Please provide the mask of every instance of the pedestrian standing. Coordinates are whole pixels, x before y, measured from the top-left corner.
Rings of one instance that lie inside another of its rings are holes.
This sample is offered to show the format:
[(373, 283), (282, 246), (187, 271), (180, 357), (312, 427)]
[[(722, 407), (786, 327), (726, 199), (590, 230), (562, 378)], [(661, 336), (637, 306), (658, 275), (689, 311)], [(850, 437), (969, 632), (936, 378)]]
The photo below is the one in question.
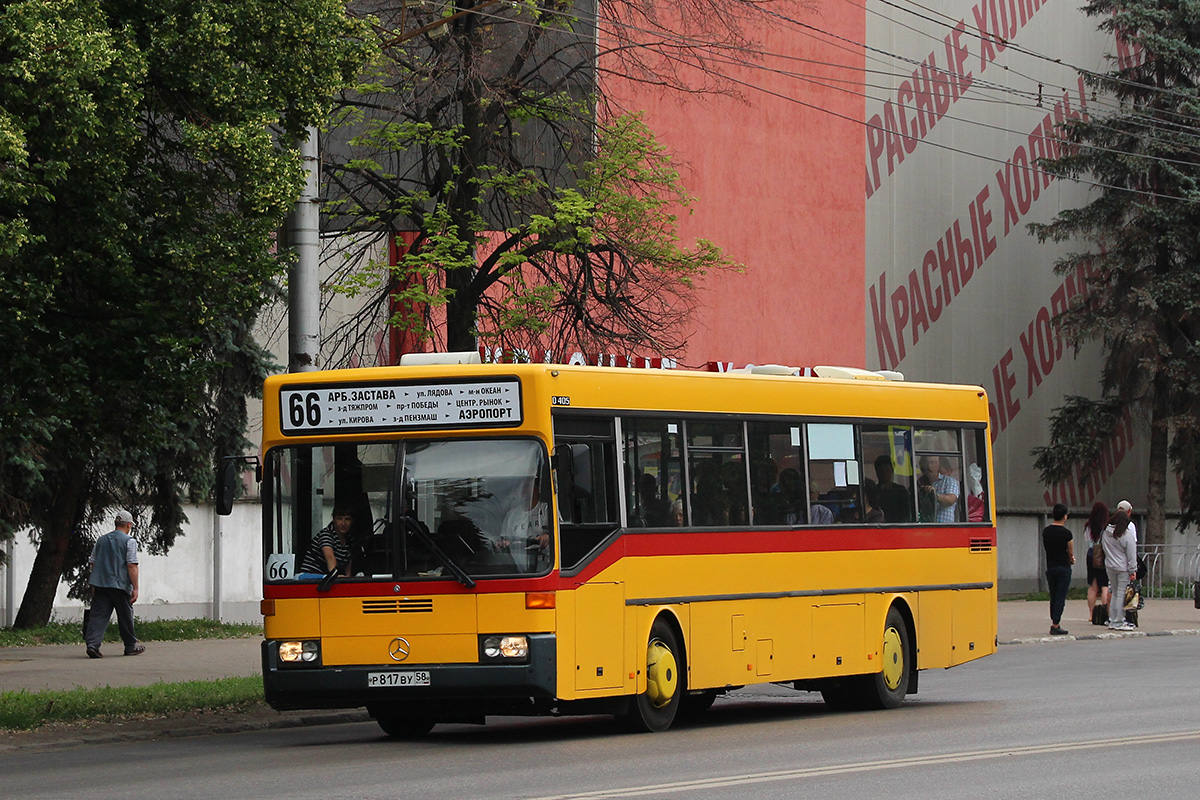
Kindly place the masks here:
[(1125, 620), (1125, 595), (1128, 584), (1136, 578), (1137, 561), (1136, 546), (1136, 533), (1125, 507), (1128, 501), (1122, 501), (1105, 530), (1101, 540), (1104, 551), (1105, 564), (1111, 591), (1108, 627), (1114, 630), (1132, 630), (1135, 626)]
[(1050, 635), (1057, 636), (1069, 634), (1067, 630), (1063, 629), (1060, 624), (1072, 575), (1072, 566), (1075, 562), (1072, 532), (1064, 526), (1068, 515), (1067, 505), (1058, 502), (1052, 509), (1053, 522), (1042, 531), (1044, 552), (1046, 556), (1046, 576), (1050, 597)]
[(1084, 540), (1088, 545), (1086, 566), (1088, 587), (1087, 593), (1088, 618), (1095, 624), (1102, 624), (1105, 619), (1098, 619), (1095, 610), (1098, 605), (1103, 609), (1102, 617), (1106, 615), (1110, 598), (1108, 577), (1104, 565), (1101, 537), (1109, 522), (1110, 514), (1108, 506), (1103, 502), (1097, 501), (1093, 506), (1084, 529)]
[(100, 648), (113, 612), (116, 612), (119, 632), (124, 644), (124, 655), (140, 655), (146, 648), (138, 642), (135, 636), (132, 604), (137, 601), (139, 589), (139, 572), (136, 540), (130, 536), (133, 520), (131, 514), (123, 509), (116, 512), (114, 530), (97, 539), (90, 558), (91, 572), (89, 580), (93, 593), (90, 615), (85, 637), (87, 655), (91, 658), (102, 658)]

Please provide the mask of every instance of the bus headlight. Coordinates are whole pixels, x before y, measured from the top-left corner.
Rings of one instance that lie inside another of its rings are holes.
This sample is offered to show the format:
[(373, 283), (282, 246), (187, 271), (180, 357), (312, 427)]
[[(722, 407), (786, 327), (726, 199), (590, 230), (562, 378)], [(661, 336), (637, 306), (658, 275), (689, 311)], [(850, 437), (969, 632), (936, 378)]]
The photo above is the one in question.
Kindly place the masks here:
[(279, 658), (281, 662), (290, 664), (303, 663), (312, 663), (318, 661), (320, 654), (319, 642), (314, 640), (306, 641), (284, 641), (279, 643)]
[(528, 658), (529, 650), (528, 636), (522, 635), (492, 635), (483, 637), (481, 645), (481, 655), (483, 660), (490, 661), (501, 661), (524, 660)]

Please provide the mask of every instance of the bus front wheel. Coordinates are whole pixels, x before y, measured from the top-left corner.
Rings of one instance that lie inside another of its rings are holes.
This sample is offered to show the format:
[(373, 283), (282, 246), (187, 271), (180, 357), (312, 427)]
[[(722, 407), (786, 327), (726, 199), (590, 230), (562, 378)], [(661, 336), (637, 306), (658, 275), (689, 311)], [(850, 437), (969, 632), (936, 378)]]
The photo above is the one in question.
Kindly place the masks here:
[(629, 729), (640, 732), (660, 732), (669, 728), (678, 713), (685, 686), (681, 648), (671, 626), (660, 617), (652, 626), (646, 652), (645, 668), (647, 687), (646, 691), (632, 699), (625, 720)]

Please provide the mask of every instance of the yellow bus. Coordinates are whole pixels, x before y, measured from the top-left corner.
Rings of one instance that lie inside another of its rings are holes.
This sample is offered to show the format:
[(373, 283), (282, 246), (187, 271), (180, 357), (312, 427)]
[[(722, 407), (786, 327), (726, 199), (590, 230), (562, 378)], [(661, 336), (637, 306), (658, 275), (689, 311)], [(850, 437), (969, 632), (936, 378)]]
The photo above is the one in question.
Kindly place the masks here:
[[(978, 387), (910, 383), (859, 370), (818, 367), (810, 378), (782, 368), (731, 373), (536, 364), (412, 363), (399, 366), (278, 375), (265, 382), (261, 476), (265, 558), (263, 671), (266, 699), (277, 709), (365, 707), (389, 736), (424, 736), (436, 723), (483, 722), (488, 715), (614, 714), (635, 730), (662, 731), (682, 716), (704, 712), (720, 693), (767, 682), (818, 692), (831, 707), (892, 708), (917, 689), (919, 670), (950, 667), (994, 652), (996, 641), (996, 542), (986, 393)], [(415, 361), (479, 361), (445, 354)]]

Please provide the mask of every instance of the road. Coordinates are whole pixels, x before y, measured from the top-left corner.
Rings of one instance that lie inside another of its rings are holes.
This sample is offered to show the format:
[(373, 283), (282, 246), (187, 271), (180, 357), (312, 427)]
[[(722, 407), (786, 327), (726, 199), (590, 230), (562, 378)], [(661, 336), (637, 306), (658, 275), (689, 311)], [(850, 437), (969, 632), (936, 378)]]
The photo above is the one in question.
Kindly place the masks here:
[(0, 756), (6, 798), (298, 798), (639, 798), (820, 798), (830, 800), (885, 796), (921, 798), (1077, 798), (1081, 796), (1195, 798), (1200, 781), (1200, 637), (1180, 636), (1006, 646), (992, 657), (948, 671), (921, 673), (921, 692), (893, 712), (830, 713), (816, 696), (770, 686), (721, 698), (701, 723), (656, 735), (625, 735), (608, 719), (499, 719), (486, 726), (439, 726), (424, 742), (408, 743), (384, 739), (372, 722), (12, 753)]

